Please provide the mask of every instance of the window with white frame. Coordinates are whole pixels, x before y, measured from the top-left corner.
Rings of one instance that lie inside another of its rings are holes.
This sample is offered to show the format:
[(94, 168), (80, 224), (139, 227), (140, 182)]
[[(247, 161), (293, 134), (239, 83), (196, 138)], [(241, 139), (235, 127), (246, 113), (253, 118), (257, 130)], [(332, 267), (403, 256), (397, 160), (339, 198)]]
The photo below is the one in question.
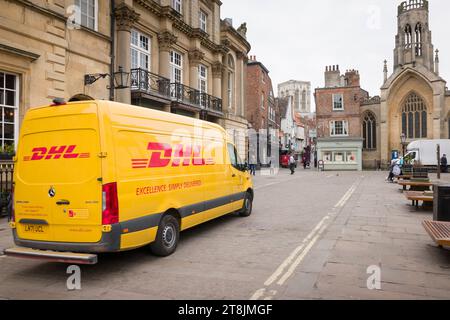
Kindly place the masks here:
[(98, 30), (98, 0), (75, 0), (75, 5), (78, 7), (80, 15), (80, 21), (77, 21), (80, 25), (96, 31)]
[(171, 83), (175, 84), (171, 86), (171, 96), (177, 99), (182, 99), (183, 93), (183, 86), (181, 85), (183, 82), (183, 56), (179, 53), (175, 51), (170, 51), (170, 61)]
[(261, 98), (261, 105), (260, 103), (261, 109), (263, 109), (264, 111), (265, 107), (265, 98), (264, 93), (262, 93)]
[(171, 82), (174, 83), (182, 83), (183, 69), (183, 58), (181, 54), (175, 51), (171, 51), (170, 57), (171, 75)]
[(356, 164), (357, 162), (357, 153), (354, 151), (325, 151), (323, 154), (322, 158), (325, 163), (346, 164)]
[(230, 71), (228, 73), (228, 82), (227, 86), (228, 100), (228, 107), (231, 108), (233, 104), (233, 95), (234, 77), (234, 73)]
[(343, 94), (333, 94), (333, 110), (338, 110), (336, 111), (344, 110)]
[(0, 135), (0, 146), (2, 149), (8, 146), (15, 147), (18, 134), (18, 114), (19, 92), (19, 81), (18, 76), (0, 71)]
[(138, 68), (150, 71), (151, 67), (151, 41), (149, 37), (136, 30), (131, 30), (131, 69), (138, 69)]
[(200, 93), (200, 104), (204, 107), (206, 102), (205, 95), (207, 92), (207, 88), (208, 74), (207, 67), (201, 64), (200, 64), (198, 68), (198, 70), (199, 76), (198, 74), (199, 82), (198, 86)]
[(181, 14), (182, 14), (182, 0), (172, 0), (172, 5), (173, 9), (174, 9)]
[(207, 32), (207, 21), (208, 15), (202, 10), (200, 10), (199, 13), (199, 26), (202, 31)]
[(346, 121), (331, 121), (330, 126), (330, 135), (333, 136), (348, 136), (348, 122)]

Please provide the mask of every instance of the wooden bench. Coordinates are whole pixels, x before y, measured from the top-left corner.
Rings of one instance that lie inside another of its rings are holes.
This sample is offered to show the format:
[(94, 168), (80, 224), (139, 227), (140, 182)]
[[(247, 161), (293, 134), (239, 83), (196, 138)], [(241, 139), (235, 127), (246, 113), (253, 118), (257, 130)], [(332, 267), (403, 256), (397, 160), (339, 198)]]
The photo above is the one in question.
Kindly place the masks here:
[(433, 240), (435, 242), (441, 247), (450, 247), (450, 222), (425, 221), (424, 220), (423, 225), (423, 226)]
[(418, 210), (419, 206), (419, 201), (422, 201), (424, 206), (430, 203), (434, 203), (434, 197), (433, 195), (429, 195), (424, 192), (418, 191), (408, 191), (404, 193), (406, 198), (411, 201), (412, 201), (412, 205), (416, 207)]
[(399, 181), (398, 184), (402, 186), (404, 191), (408, 191), (407, 190), (408, 185), (410, 187), (409, 191), (425, 191), (430, 189), (434, 184), (431, 182), (426, 182), (408, 181)]
[(411, 174), (404, 174), (402, 175), (401, 175), (397, 177), (398, 181), (405, 180), (412, 180), (410, 179), (414, 176)]

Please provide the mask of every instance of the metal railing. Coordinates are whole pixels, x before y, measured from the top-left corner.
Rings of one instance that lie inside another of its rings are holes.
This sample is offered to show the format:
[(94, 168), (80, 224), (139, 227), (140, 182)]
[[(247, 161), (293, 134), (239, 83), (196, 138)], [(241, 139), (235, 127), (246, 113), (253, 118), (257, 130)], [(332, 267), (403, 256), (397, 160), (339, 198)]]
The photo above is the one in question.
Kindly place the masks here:
[(222, 100), (218, 98), (202, 92), (198, 90), (182, 84), (180, 83), (170, 83), (170, 94), (173, 100), (196, 106), (206, 110), (209, 110), (218, 112), (222, 112)]
[(0, 163), (0, 217), (8, 215), (8, 207), (10, 200), (11, 195), (13, 188), (13, 181), (14, 165), (8, 162), (6, 163)]
[(139, 69), (131, 69), (131, 91), (141, 91), (146, 92), (152, 94), (157, 94), (169, 98), (170, 96), (170, 80), (166, 78), (160, 76), (143, 69), (137, 68)]
[(209, 110), (221, 113), (223, 109), (222, 104), (222, 99), (210, 95), (180, 83), (171, 83), (169, 79), (163, 77), (143, 69), (131, 69), (131, 90), (143, 92), (164, 97), (170, 100), (188, 104), (205, 110)]

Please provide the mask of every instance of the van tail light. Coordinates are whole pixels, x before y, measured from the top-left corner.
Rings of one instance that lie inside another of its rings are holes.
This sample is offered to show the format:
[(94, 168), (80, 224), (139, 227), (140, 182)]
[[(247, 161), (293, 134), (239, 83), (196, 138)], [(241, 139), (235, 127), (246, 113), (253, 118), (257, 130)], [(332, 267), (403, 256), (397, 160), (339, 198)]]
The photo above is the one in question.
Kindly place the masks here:
[(117, 187), (117, 183), (111, 183), (109, 184), (103, 185), (102, 192), (102, 225), (108, 225), (117, 224), (119, 221), (119, 211), (118, 200)]
[(10, 199), (10, 203), (8, 204), (10, 212), (9, 218), (10, 222), (15, 222), (15, 205), (14, 200), (15, 186), (13, 185), (12, 187)]

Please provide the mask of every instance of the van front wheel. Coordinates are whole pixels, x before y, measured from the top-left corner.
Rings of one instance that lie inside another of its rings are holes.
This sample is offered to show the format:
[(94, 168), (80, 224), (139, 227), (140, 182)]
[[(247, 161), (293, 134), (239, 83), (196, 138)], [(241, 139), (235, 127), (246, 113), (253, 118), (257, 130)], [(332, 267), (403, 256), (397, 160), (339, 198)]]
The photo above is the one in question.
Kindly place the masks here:
[(243, 207), (239, 213), (240, 216), (243, 217), (248, 217), (250, 216), (252, 212), (253, 202), (253, 198), (250, 192), (246, 192), (246, 195), (245, 195)]
[(177, 219), (171, 215), (165, 215), (162, 219), (158, 228), (157, 234), (155, 242), (150, 245), (151, 252), (158, 256), (165, 257), (169, 256), (175, 252), (178, 244), (180, 230), (179, 223)]

